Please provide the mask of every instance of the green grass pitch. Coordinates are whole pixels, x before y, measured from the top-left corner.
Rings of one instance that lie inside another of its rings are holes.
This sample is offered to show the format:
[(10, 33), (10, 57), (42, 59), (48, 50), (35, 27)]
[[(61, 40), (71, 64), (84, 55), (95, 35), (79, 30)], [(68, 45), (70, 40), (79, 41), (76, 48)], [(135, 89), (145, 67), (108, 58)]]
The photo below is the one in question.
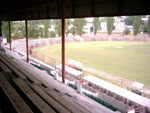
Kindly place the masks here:
[[(87, 66), (105, 72), (118, 76), (125, 78), (132, 81), (137, 81), (145, 84), (149, 86), (150, 86), (150, 43), (142, 42), (111, 42), (107, 41), (109, 42), (83, 42), (67, 43), (66, 46), (66, 59), (71, 59), (82, 62)], [(55, 56), (61, 57), (61, 48), (60, 44), (56, 44), (58, 45), (47, 46), (35, 49), (38, 53), (47, 55), (47, 56), (51, 57), (52, 54), (57, 55)]]

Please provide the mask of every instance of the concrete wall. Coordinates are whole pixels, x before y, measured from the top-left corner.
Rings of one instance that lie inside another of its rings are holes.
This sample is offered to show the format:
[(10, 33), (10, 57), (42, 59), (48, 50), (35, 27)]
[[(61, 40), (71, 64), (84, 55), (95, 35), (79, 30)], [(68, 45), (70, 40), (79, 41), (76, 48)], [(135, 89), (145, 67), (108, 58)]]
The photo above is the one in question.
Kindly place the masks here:
[[(146, 37), (141, 37), (127, 36), (121, 36), (123, 37), (118, 36), (114, 37), (112, 35), (111, 40), (114, 41), (137, 41), (150, 42), (150, 38)], [(109, 41), (109, 37), (84, 37), (84, 41), (86, 42), (91, 41)]]

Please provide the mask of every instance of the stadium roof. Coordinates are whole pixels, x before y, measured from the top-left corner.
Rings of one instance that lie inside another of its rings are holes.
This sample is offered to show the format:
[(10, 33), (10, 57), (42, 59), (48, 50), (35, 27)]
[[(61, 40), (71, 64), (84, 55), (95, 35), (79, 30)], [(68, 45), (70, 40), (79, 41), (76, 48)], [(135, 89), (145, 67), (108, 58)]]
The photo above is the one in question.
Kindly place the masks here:
[[(66, 18), (70, 18), (87, 17), (92, 17), (109, 16), (113, 16), (132, 15), (149, 15), (150, 13), (149, 0), (63, 0), (65, 1), (66, 9)], [(30, 20), (43, 19), (60, 19), (62, 16), (62, 0), (15, 0), (0, 0), (0, 20), (24, 20), (26, 19)]]

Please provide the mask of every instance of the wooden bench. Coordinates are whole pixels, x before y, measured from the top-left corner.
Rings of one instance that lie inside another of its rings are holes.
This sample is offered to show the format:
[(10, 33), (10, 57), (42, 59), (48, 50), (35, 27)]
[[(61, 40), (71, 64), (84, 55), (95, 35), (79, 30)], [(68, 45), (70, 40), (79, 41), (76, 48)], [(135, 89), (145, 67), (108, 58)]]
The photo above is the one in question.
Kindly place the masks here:
[(62, 98), (63, 97), (57, 94), (59, 93), (55, 90), (50, 90), (46, 92), (48, 93), (47, 94), (53, 98), (63, 106), (67, 109), (70, 110), (71, 110), (72, 113), (84, 113), (81, 111), (79, 111), (81, 110), (68, 101), (66, 101), (66, 100)]
[(78, 111), (81, 111), (83, 113), (90, 113), (90, 111), (89, 111), (83, 107), (80, 106), (82, 105), (80, 105), (74, 101), (74, 98), (73, 100), (74, 97), (71, 97), (65, 94), (65, 95), (60, 96), (65, 100), (71, 104), (72, 104), (72, 106), (76, 107), (76, 108), (80, 110)]
[[(27, 79), (22, 73), (11, 64), (12, 63), (7, 61), (7, 60), (0, 56), (0, 58), (3, 63), (4, 66), (4, 64), (9, 67), (9, 70), (10, 68), (13, 72), (17, 73), (15, 74), (17, 75), (21, 78), (23, 79)], [(5, 70), (4, 69), (4, 71), (5, 71)]]
[[(18, 94), (19, 94), (23, 97), (24, 101), (28, 104), (33, 111), (33, 112), (40, 113), (38, 112), (51, 113), (55, 113), (55, 112), (59, 113), (63, 112), (68, 113), (88, 113), (93, 112), (98, 113), (102, 110), (103, 112), (103, 107), (101, 107), (98, 109), (96, 109), (100, 106), (98, 104), (95, 108), (94, 106), (97, 105), (93, 102), (88, 102), (83, 99), (81, 95), (76, 94), (75, 90), (72, 89), (63, 84), (60, 83), (54, 80), (48, 75), (42, 73), (41, 74), (39, 70), (22, 61), (17, 61), (17, 59), (9, 57), (4, 55), (0, 55), (0, 56), (3, 60), (0, 59), (3, 62), (1, 63), (6, 62), (7, 65), (12, 65), (8, 68), (10, 68), (12, 72), (13, 70), (11, 67), (11, 66), (16, 69), (16, 74), (21, 74), (27, 78), (29, 79), (24, 80), (20, 78), (22, 77), (18, 78), (12, 79), (13, 82), (11, 82), (13, 85), (16, 90), (17, 88)], [(8, 71), (10, 70), (4, 69), (7, 68), (3, 66), (2, 70)], [(35, 84), (34, 84), (37, 79), (37, 83), (39, 82), (39, 84)], [(33, 83), (28, 81), (33, 81)], [(45, 89), (50, 89), (48, 90)]]
[(54, 99), (51, 97), (43, 90), (38, 86), (36, 85), (34, 85), (30, 87), (36, 92), (36, 93), (40, 95), (40, 97), (41, 97), (51, 106), (59, 113), (72, 113), (60, 104)]
[(4, 72), (5, 71), (7, 73), (12, 73), (12, 72), (4, 63), (0, 61), (0, 66)]
[(0, 108), (0, 113), (2, 113), (1, 109)]
[(17, 113), (34, 113), (32, 111), (27, 105), (24, 101), (15, 90), (10, 84), (1, 72), (0, 73), (0, 87), (1, 89), (7, 97), (9, 101)]
[(26, 64), (26, 62), (20, 61), (19, 62), (15, 60), (14, 62), (15, 64), (20, 66), (21, 68), (21, 72), (24, 73), (24, 74), (28, 79), (34, 83), (38, 84), (42, 84), (41, 83), (35, 76), (32, 76), (37, 74), (33, 73), (36, 71), (34, 66), (30, 65), (31, 64)]
[(3, 62), (7, 63), (8, 66), (20, 77), (24, 79), (28, 78), (30, 81), (38, 84), (41, 84), (41, 82), (34, 77), (28, 72), (24, 70), (24, 68), (15, 61), (14, 60), (9, 58), (9, 57), (2, 55), (1, 54)]
[(39, 112), (46, 113), (56, 113), (52, 108), (39, 97), (26, 83), (22, 80), (18, 78), (19, 79), (15, 79), (13, 80), (16, 85), (21, 91), (29, 100), (39, 111)]

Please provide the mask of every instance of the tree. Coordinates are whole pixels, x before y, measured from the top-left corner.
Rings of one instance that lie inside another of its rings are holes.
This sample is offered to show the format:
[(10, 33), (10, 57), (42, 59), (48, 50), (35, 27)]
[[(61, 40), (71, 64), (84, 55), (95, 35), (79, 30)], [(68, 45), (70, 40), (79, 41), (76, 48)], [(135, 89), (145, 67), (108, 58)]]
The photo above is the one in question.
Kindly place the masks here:
[(36, 21), (29, 21), (28, 24), (28, 34), (29, 38), (38, 38), (39, 34), (39, 32), (38, 25)]
[(66, 36), (71, 32), (71, 28), (72, 22), (70, 19), (66, 19), (65, 22), (65, 30)]
[(20, 32), (15, 32), (13, 37), (14, 39), (23, 38), (23, 34)]
[(22, 38), (26, 36), (27, 35), (24, 35), (23, 31), (24, 33), (23, 29), (25, 29), (25, 27), (24, 23), (17, 21), (18, 22), (13, 21), (11, 25), (11, 33), (13, 33), (12, 39), (13, 37), (13, 39)]
[(48, 20), (44, 20), (44, 37), (47, 38), (48, 38), (49, 34), (49, 32), (48, 28), (50, 27), (50, 21)]
[(150, 14), (149, 17), (147, 27), (147, 32), (149, 36), (150, 34)]
[(44, 29), (40, 27), (39, 30), (39, 36), (42, 37), (44, 36)]
[(138, 34), (141, 26), (141, 16), (134, 16), (134, 17), (133, 30), (134, 28), (133, 32), (135, 36)]
[(76, 31), (77, 35), (81, 35), (80, 36), (84, 33), (83, 28), (86, 24), (86, 20), (83, 18), (81, 19), (75, 19), (73, 23), (73, 29), (71, 30), (74, 35)]
[(2, 24), (2, 31), (3, 37), (7, 38), (7, 42), (9, 42), (9, 25), (8, 21), (3, 21)]
[(129, 28), (125, 28), (124, 32), (123, 30), (123, 35), (127, 35), (131, 33), (130, 29)]
[(109, 36), (110, 34), (111, 36), (112, 32), (114, 25), (114, 17), (108, 17), (106, 18), (107, 22), (107, 30)]
[(57, 35), (58, 33), (59, 38), (60, 37), (62, 33), (61, 28), (62, 28), (61, 24), (61, 20), (59, 19), (60, 20), (56, 19), (58, 20), (54, 20), (55, 31)]
[(21, 24), (20, 29), (23, 36), (24, 37), (26, 37), (26, 33), (25, 24), (26, 23)]
[(54, 31), (50, 31), (50, 37), (52, 38), (56, 37), (56, 33)]
[(128, 17), (124, 19), (125, 24), (128, 25), (133, 25), (134, 19), (134, 17), (132, 16), (128, 16)]
[(70, 30), (70, 31), (72, 34), (74, 36), (76, 32), (76, 28), (77, 29), (74, 21), (76, 20), (74, 20), (72, 23), (73, 26)]
[(100, 21), (98, 17), (96, 19), (95, 17), (93, 21), (94, 31), (94, 36), (95, 36), (98, 30), (100, 23)]

